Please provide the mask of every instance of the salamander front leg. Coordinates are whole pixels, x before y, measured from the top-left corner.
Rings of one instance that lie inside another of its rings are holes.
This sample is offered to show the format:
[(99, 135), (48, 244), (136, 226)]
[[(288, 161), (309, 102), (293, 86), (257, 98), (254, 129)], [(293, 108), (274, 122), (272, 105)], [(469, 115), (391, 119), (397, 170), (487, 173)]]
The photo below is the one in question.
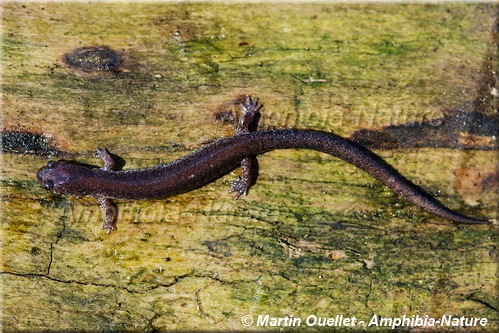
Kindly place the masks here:
[[(234, 198), (236, 200), (242, 195), (246, 195), (253, 181), (252, 176), (252, 162), (253, 156), (249, 156), (244, 158), (241, 162), (242, 173), (241, 178), (233, 181), (231, 181), (231, 188), (228, 192), (235, 192), (236, 194)], [(242, 110), (242, 116), (239, 121), (238, 126), (236, 130), (236, 135), (246, 133), (250, 131), (250, 125), (253, 123), (258, 112), (261, 109), (262, 105), (258, 104), (258, 97), (253, 100), (248, 95), (244, 104), (241, 104)]]
[[(103, 229), (105, 229), (107, 234), (109, 234), (111, 230), (116, 230), (117, 206), (111, 199), (100, 197), (98, 199), (103, 211), (104, 216), (104, 220)], [(96, 156), (103, 160), (104, 164), (100, 169), (107, 171), (113, 171), (115, 166), (115, 161), (114, 159), (106, 148), (96, 148)]]
[(104, 162), (104, 166), (101, 167), (102, 170), (109, 171), (113, 171), (115, 166), (115, 162), (114, 159), (106, 148), (97, 148), (96, 151), (96, 155)]
[(111, 230), (115, 230), (116, 228), (117, 206), (112, 200), (106, 198), (100, 197), (98, 199), (100, 203), (103, 210), (104, 216), (104, 222), (103, 229), (105, 229), (107, 234), (109, 234)]

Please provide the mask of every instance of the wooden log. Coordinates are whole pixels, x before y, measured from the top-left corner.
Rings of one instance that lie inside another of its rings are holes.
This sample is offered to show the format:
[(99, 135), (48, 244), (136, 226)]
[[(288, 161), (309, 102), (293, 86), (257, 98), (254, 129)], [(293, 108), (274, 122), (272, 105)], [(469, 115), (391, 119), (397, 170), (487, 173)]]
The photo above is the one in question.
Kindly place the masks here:
[[(2, 328), (6, 330), (203, 330), (268, 329), (281, 318), (280, 326), (307, 329), (307, 318), (357, 317), (357, 328), (377, 332), (377, 325), (368, 325), (374, 315), (388, 318), (449, 316), (488, 319), (487, 326), (475, 325), (475, 330), (498, 330), (497, 265), (497, 225), (455, 225), (407, 203), (360, 170), (329, 156), (310, 151), (276, 151), (259, 157), (260, 177), (248, 196), (234, 202), (227, 191), (238, 170), (198, 190), (164, 200), (119, 202), (118, 230), (107, 236), (102, 229), (102, 215), (96, 199), (52, 195), (35, 181), (36, 170), (49, 160), (64, 157), (100, 166), (93, 150), (105, 146), (126, 160), (125, 169), (150, 166), (174, 160), (207, 143), (233, 133), (242, 95), (258, 96), (264, 105), (259, 128), (301, 128), (329, 131), (364, 142), (406, 176), (453, 209), (474, 217), (497, 218), (497, 132), (497, 111), (495, 82), (497, 33), (493, 28), (497, 7), (493, 4), (301, 4), (27, 3), (3, 3), (3, 128), (1, 236), (2, 252)], [(321, 327), (317, 321), (313, 329), (342, 330), (345, 326)], [(436, 325), (438, 331), (455, 331), (457, 327)], [(252, 326), (243, 326), (244, 315), (252, 316)]]

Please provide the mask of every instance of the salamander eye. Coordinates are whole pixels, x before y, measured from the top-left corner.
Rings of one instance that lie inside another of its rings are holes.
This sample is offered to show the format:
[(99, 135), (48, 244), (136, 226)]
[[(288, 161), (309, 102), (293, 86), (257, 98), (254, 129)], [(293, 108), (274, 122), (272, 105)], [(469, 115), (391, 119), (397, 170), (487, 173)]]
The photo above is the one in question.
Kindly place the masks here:
[(45, 185), (43, 185), (46, 190), (52, 190), (54, 186), (54, 183), (52, 181), (48, 180), (43, 184)]
[(47, 168), (49, 169), (52, 169), (56, 166), (57, 162), (51, 160), (51, 162), (50, 160), (47, 164)]

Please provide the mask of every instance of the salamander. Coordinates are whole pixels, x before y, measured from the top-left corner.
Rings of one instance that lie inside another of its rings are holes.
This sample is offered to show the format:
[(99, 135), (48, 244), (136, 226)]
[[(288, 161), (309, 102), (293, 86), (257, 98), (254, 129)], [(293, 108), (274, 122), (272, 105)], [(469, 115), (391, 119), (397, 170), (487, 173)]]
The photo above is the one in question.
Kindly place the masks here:
[(413, 184), (378, 156), (361, 146), (333, 134), (310, 130), (288, 129), (261, 131), (250, 131), (250, 127), (261, 107), (257, 99), (253, 100), (248, 96), (242, 107), (242, 114), (235, 135), (217, 140), (187, 155), (169, 163), (148, 168), (129, 170), (115, 170), (115, 161), (106, 148), (97, 149), (97, 154), (104, 162), (103, 168), (94, 168), (68, 160), (50, 161), (37, 172), (37, 180), (44, 188), (57, 194), (97, 197), (104, 210), (105, 221), (103, 228), (108, 232), (115, 229), (117, 210), (111, 199), (123, 199), (132, 200), (162, 198), (172, 196), (198, 188), (216, 179), (241, 165), (243, 173), (241, 179), (232, 182), (231, 191), (236, 192), (235, 199), (246, 194), (252, 184), (251, 157), (279, 149), (309, 149), (332, 155), (349, 163), (366, 172), (407, 200), (431, 213), (458, 223), (483, 224), (490, 222), (465, 216), (451, 210)]

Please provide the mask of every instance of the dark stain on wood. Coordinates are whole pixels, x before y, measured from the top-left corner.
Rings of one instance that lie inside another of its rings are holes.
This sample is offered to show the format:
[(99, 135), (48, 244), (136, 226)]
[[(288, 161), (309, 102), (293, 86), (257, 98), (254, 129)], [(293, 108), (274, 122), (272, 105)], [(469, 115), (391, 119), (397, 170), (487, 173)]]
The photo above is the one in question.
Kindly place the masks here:
[(106, 46), (92, 46), (86, 47), (77, 48), (63, 56), (63, 61), (69, 66), (74, 69), (86, 72), (101, 71), (113, 71), (118, 69), (122, 66), (124, 61), (123, 56), (119, 53)]
[(497, 134), (499, 126), (499, 115), (495, 114), (489, 115), (477, 112), (453, 111), (443, 111), (444, 117), (439, 119), (431, 120), (420, 123), (410, 123), (398, 125), (392, 125), (385, 127), (380, 130), (364, 129), (360, 129), (352, 134), (351, 139), (356, 142), (372, 148), (384, 148), (388, 149), (399, 148), (427, 147), (442, 148), (460, 148), (486, 150), (490, 150), (497, 149), (497, 141), (493, 139)]
[(41, 134), (24, 131), (11, 131), (7, 130), (0, 133), (2, 140), (2, 151), (4, 152), (18, 154), (26, 154), (45, 155), (62, 156), (63, 152), (56, 147), (49, 136), (46, 136)]

